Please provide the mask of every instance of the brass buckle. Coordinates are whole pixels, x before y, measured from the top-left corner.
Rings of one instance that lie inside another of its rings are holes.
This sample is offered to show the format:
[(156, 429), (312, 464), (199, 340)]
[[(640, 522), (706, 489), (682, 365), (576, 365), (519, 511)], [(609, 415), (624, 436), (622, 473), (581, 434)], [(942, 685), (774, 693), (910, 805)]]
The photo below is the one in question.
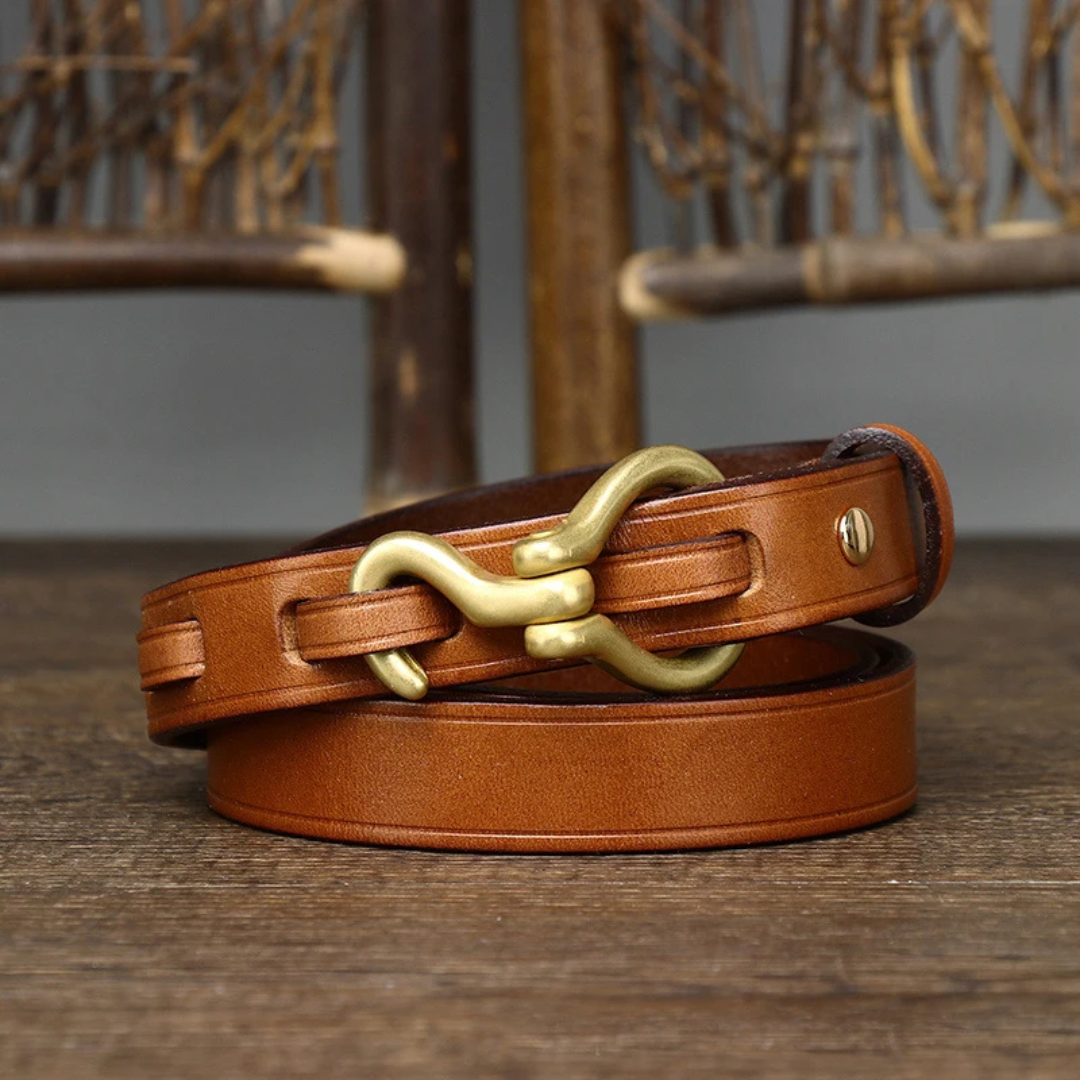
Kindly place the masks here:
[[(606, 471), (588, 490), (559, 526), (517, 540), (512, 553), (515, 577), (489, 573), (441, 539), (419, 532), (401, 531), (384, 535), (368, 546), (351, 572), (350, 591), (360, 593), (385, 588), (401, 574), (422, 578), (445, 595), (475, 625), (492, 627), (523, 626), (527, 654), (543, 660), (588, 659), (619, 679), (640, 689), (686, 694), (707, 688), (724, 676), (742, 653), (743, 642), (692, 649), (676, 657), (657, 657), (633, 642), (605, 615), (590, 612), (594, 601), (594, 581), (586, 567), (598, 557), (620, 517), (641, 493), (658, 486), (688, 487), (724, 480), (714, 465), (698, 453), (678, 446), (659, 446), (634, 452)], [(428, 675), (406, 648), (367, 653), (365, 660), (376, 677), (401, 697), (418, 701), (429, 689)]]

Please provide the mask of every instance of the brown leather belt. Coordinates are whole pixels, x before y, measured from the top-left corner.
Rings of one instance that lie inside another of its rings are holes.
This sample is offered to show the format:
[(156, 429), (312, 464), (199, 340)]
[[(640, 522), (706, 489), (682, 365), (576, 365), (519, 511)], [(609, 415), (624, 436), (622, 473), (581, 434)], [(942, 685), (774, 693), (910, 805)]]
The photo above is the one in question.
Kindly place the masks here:
[[(600, 470), (582, 470), (457, 493), (356, 522), (270, 560), (202, 573), (146, 595), (138, 654), (152, 738), (158, 743), (207, 748), (210, 806), (236, 821), (284, 832), (342, 840), (451, 849), (551, 852), (673, 849), (773, 841), (839, 831), (884, 820), (915, 801), (914, 660), (906, 647), (874, 634), (818, 625), (849, 616), (879, 627), (905, 621), (933, 599), (946, 579), (952, 555), (952, 511), (947, 487), (935, 459), (917, 439), (897, 428), (878, 424), (823, 442), (713, 451), (655, 473), (636, 455), (617, 481), (693, 483), (715, 466), (728, 478), (614, 507), (592, 552), (550, 555), (582, 510)], [(680, 687), (693, 669), (714, 680), (718, 664), (732, 667), (716, 688), (670, 695), (630, 689), (607, 671), (647, 684)], [(529, 625), (505, 625), (507, 603)], [(397, 685), (395, 672), (421, 683), (411, 691)], [(594, 629), (614, 644), (610, 654), (594, 643)]]

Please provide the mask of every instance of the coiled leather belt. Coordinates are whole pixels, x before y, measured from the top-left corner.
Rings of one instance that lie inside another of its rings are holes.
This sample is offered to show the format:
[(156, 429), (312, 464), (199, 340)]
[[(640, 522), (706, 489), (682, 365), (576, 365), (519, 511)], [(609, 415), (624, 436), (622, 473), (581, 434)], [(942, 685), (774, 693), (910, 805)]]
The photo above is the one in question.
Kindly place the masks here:
[(586, 469), (458, 493), (361, 520), (270, 560), (202, 573), (146, 595), (138, 654), (153, 740), (207, 750), (210, 806), (236, 821), (284, 832), (341, 840), (450, 849), (521, 851), (656, 850), (772, 841), (839, 831), (881, 821), (911, 806), (916, 792), (913, 656), (898, 642), (858, 630), (819, 625), (849, 616), (876, 627), (903, 622), (927, 604), (943, 585), (952, 557), (952, 513), (947, 486), (935, 459), (917, 439), (898, 428), (877, 424), (822, 442), (693, 453), (672, 448), (640, 452), (605, 475)]

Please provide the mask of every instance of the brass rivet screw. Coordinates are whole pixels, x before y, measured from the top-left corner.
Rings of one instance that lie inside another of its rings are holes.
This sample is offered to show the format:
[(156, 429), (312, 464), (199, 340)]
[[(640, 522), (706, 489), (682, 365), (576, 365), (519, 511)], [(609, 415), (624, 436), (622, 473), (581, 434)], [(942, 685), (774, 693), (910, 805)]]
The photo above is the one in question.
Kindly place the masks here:
[(853, 565), (860, 566), (868, 562), (873, 550), (875, 537), (873, 523), (867, 512), (859, 507), (851, 507), (839, 520), (837, 530), (840, 546), (846, 560)]

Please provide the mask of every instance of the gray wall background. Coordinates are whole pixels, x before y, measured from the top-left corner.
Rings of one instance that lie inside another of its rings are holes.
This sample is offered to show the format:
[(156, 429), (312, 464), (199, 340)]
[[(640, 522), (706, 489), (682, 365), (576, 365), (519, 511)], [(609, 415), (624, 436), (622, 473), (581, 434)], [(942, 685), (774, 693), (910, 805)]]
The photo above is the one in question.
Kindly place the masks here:
[[(363, 300), (290, 294), (155, 294), (0, 298), (0, 533), (11, 535), (312, 534), (356, 515), (365, 463), (367, 325)], [(791, 311), (650, 328), (642, 335), (644, 408), (647, 441), (705, 446), (829, 435), (867, 421), (886, 420), (912, 428), (936, 450), (951, 480), (963, 532), (1055, 534), (1080, 531), (1080, 362), (1080, 293), (1063, 293), (837, 311)], [(475, 30), (475, 148), (479, 432), (484, 480), (507, 478), (529, 469), (528, 407), (518, 68), (515, 5), (505, 0), (477, 0)], [(641, 182), (636, 195), (643, 236), (654, 231), (663, 211), (649, 182)]]

